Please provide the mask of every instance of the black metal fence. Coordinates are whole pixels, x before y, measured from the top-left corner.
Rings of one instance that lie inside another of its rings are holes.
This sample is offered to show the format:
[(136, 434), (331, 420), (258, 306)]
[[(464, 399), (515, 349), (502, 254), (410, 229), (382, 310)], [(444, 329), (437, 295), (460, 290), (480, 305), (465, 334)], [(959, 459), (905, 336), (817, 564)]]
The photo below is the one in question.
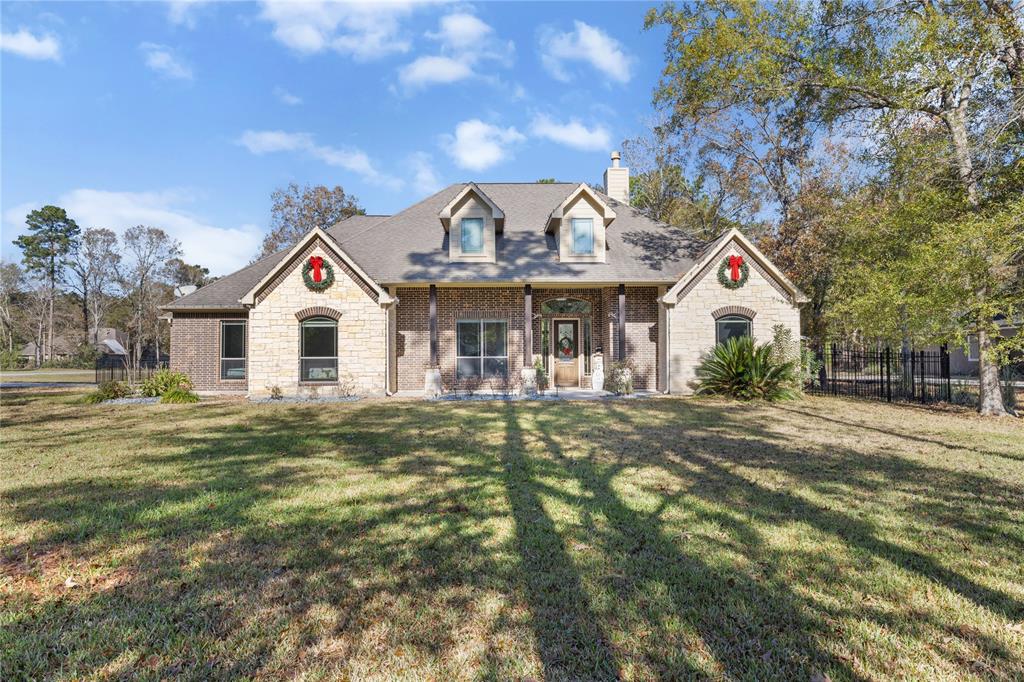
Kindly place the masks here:
[[(811, 394), (856, 397), (891, 402), (914, 402), (923, 403), (946, 402), (969, 405), (978, 403), (978, 378), (968, 376), (952, 376), (950, 370), (950, 357), (945, 347), (935, 350), (893, 349), (889, 347), (850, 347), (833, 344), (813, 350), (817, 365), (811, 368), (811, 378), (805, 384), (806, 391)], [(1011, 365), (1003, 368), (1001, 378), (1005, 398), (1010, 406), (1017, 403), (1017, 394), (1023, 387), (1024, 374), (1019, 367)]]
[(97, 384), (109, 381), (127, 381), (130, 374), (134, 374), (134, 380), (138, 381), (148, 378), (154, 374), (157, 370), (168, 367), (168, 362), (164, 360), (148, 359), (144, 358), (134, 367), (130, 368), (123, 356), (111, 356), (105, 355), (97, 359), (95, 366), (95, 380)]

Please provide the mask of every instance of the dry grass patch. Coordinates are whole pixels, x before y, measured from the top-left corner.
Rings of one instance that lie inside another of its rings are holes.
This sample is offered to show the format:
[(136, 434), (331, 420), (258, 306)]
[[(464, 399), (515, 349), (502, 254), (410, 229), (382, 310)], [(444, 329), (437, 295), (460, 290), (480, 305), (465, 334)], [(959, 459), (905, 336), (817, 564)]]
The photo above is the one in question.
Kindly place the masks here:
[(4, 476), (0, 477), (0, 669), (6, 678), (98, 679), (107, 677), (435, 679), (637, 679), (695, 677), (739, 679), (1021, 679), (1024, 668), (1024, 431), (1020, 421), (986, 421), (967, 414), (822, 399), (766, 407), (677, 399), (579, 404), (367, 402), (325, 405), (256, 405), (226, 399), (192, 406), (83, 406), (67, 391), (4, 392), (2, 430)]

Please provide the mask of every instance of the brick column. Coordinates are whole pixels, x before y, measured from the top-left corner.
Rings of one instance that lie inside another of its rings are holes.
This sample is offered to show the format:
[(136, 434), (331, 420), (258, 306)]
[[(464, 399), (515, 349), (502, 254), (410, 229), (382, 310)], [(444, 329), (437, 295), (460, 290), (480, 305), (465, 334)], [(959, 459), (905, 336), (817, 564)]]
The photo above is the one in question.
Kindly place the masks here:
[(533, 366), (532, 355), (533, 344), (532, 331), (532, 285), (526, 284), (524, 287), (524, 328), (523, 326), (524, 351), (523, 355), (524, 359), (524, 367), (528, 368)]

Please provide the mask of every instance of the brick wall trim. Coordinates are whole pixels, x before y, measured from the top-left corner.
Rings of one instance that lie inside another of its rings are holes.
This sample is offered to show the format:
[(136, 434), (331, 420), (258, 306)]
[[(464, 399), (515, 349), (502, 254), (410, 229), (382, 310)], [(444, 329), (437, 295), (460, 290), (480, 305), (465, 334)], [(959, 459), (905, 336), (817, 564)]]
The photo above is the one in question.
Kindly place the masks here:
[(719, 308), (711, 313), (713, 318), (716, 320), (728, 315), (738, 315), (753, 320), (756, 315), (756, 311), (748, 307), (737, 305), (730, 305)]
[(327, 317), (334, 320), (341, 320), (342, 312), (326, 306), (311, 306), (298, 311), (295, 314), (297, 320), (302, 321), (309, 318), (316, 317)]

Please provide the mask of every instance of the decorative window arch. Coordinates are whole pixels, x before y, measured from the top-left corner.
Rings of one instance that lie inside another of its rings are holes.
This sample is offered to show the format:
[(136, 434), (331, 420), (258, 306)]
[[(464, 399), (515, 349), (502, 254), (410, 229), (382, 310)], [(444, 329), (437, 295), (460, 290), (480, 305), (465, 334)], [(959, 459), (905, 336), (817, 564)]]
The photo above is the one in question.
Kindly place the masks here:
[(716, 343), (721, 344), (732, 338), (752, 335), (752, 320), (748, 317), (736, 314), (729, 314), (717, 318), (715, 323), (716, 327)]
[(313, 317), (326, 317), (336, 321), (341, 319), (342, 314), (341, 312), (325, 306), (313, 306), (300, 310), (295, 313), (296, 317), (300, 322)]
[(338, 320), (327, 316), (311, 316), (299, 322), (300, 339), (300, 382), (336, 382), (338, 378)]
[(712, 316), (715, 320), (728, 315), (738, 315), (752, 321), (756, 315), (756, 311), (748, 307), (736, 305), (728, 305), (720, 308), (712, 312)]
[(592, 314), (592, 305), (590, 302), (576, 298), (563, 298), (546, 299), (541, 305), (541, 313), (544, 315), (588, 315)]

